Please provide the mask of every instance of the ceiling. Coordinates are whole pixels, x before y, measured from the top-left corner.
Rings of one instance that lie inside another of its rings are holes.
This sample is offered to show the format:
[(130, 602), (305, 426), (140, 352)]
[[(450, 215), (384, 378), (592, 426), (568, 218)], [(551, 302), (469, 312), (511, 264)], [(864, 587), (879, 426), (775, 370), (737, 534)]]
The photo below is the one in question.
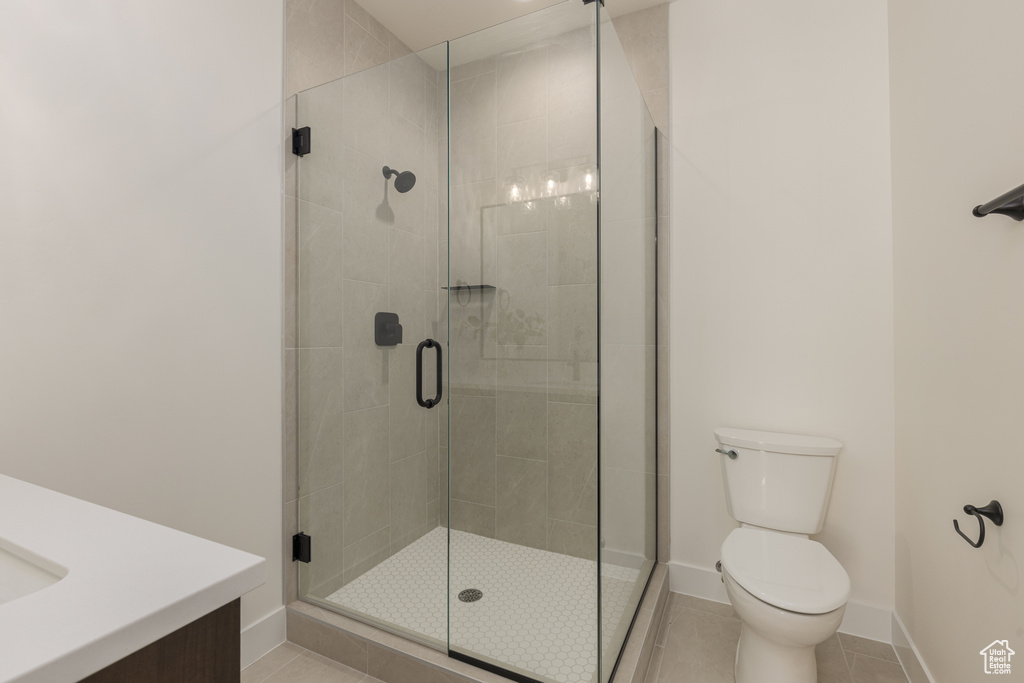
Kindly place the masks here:
[[(414, 52), (518, 17), (563, 2), (582, 2), (582, 0), (360, 0), (360, 4), (375, 18), (383, 24)], [(606, 6), (613, 17), (661, 4), (669, 0), (606, 0)]]

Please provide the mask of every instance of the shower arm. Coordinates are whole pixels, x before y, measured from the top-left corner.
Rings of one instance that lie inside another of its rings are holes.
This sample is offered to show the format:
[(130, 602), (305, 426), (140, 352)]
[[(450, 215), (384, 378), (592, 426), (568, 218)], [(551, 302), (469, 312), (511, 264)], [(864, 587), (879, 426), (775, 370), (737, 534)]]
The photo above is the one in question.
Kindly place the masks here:
[(983, 217), (992, 213), (1007, 215), (1017, 221), (1024, 221), (1024, 184), (986, 203), (975, 207), (972, 213), (977, 217)]

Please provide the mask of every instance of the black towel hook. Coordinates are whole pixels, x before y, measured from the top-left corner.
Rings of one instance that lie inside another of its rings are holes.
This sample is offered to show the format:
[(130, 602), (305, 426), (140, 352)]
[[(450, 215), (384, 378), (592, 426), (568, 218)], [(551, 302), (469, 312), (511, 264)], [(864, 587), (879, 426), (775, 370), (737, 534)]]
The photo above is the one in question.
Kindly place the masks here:
[(976, 516), (980, 526), (979, 538), (976, 544), (970, 538), (961, 531), (957, 520), (953, 520), (953, 524), (957, 533), (973, 547), (977, 548), (981, 547), (985, 539), (985, 525), (982, 517), (987, 517), (997, 526), (1002, 526), (1004, 519), (1003, 512), (1000, 503), (993, 499), (988, 505), (980, 508), (970, 505), (965, 505), (963, 509), (966, 514)]

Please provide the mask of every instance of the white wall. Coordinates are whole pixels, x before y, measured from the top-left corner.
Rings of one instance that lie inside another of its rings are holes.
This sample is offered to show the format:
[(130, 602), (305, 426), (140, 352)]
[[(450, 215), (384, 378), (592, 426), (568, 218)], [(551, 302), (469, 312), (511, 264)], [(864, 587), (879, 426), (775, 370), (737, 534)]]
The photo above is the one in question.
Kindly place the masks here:
[[(679, 0), (670, 7), (670, 42), (672, 157), (671, 441), (672, 563), (713, 571), (722, 541), (735, 524), (726, 513), (713, 429), (726, 426), (831, 436), (844, 441), (825, 529), (818, 537), (848, 570), (852, 581), (852, 601), (889, 610), (893, 605), (893, 506), (894, 470), (892, 289), (887, 30), (885, 0), (835, 4), (801, 0), (765, 3), (754, 0)], [(885, 634), (868, 628), (864, 635), (888, 637), (888, 613), (878, 611)]]
[(122, 3), (24, 0), (0, 6), (0, 289), (0, 468), (1, 472), (267, 557), (266, 584), (242, 600), (243, 628), (281, 607), (281, 344), (280, 337), (282, 0), (237, 0)]
[[(1024, 663), (1024, 597), (1020, 573), (1024, 559), (1024, 459), (1017, 435), (1024, 415), (1024, 226), (1004, 216), (972, 217), (972, 208), (1024, 183), (1024, 91), (1019, 86), (1024, 73), (1024, 49), (1018, 32), (1024, 20), (1024, 4), (1014, 0), (971, 3), (906, 0), (889, 4), (890, 29), (896, 338), (896, 609), (938, 683), (984, 679), (980, 651), (995, 639), (1007, 639), (1017, 654), (1012, 663), (1019, 679)], [(964, 504), (986, 505), (993, 498), (1002, 502), (1007, 517), (1003, 528), (990, 527), (984, 547), (974, 550), (955, 534), (951, 522), (955, 517), (973, 538), (978, 524), (961, 511)]]

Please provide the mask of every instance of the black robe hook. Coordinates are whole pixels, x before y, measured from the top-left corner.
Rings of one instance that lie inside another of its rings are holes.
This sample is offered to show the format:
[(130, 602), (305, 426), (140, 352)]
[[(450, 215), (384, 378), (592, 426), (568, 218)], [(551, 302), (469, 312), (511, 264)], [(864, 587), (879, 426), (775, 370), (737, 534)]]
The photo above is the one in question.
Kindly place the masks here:
[(981, 547), (985, 539), (985, 525), (982, 517), (987, 517), (997, 526), (1001, 526), (1004, 520), (1003, 513), (1000, 503), (993, 499), (988, 505), (980, 508), (970, 505), (965, 505), (963, 509), (966, 514), (975, 516), (978, 520), (980, 527), (979, 538), (976, 544), (968, 536), (961, 531), (957, 520), (953, 520), (953, 524), (956, 532), (973, 547), (977, 548)]

